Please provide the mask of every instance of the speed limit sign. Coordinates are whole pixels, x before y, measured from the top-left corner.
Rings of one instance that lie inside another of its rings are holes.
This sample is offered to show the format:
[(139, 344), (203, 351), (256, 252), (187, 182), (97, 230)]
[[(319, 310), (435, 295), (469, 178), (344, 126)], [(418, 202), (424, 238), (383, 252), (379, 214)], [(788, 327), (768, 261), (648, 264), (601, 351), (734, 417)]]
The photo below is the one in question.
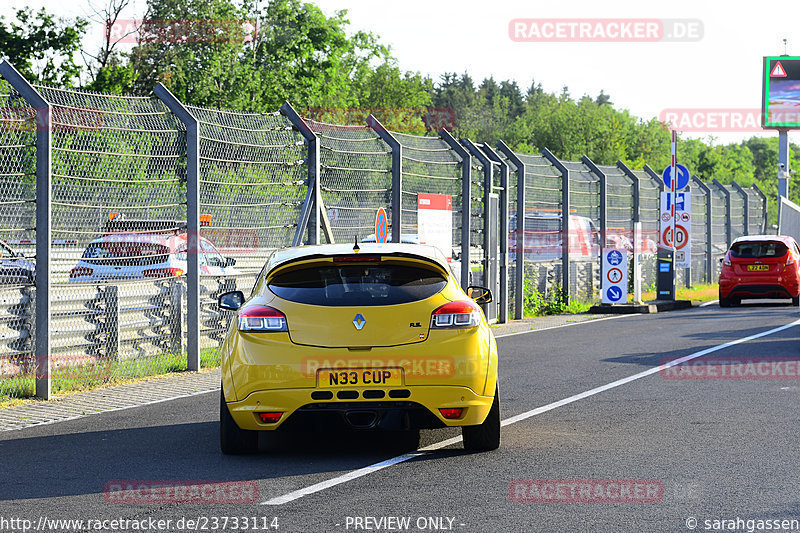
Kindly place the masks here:
[[(686, 229), (683, 225), (677, 224), (675, 226), (676, 233), (675, 248), (679, 250), (685, 247), (688, 241), (688, 233)], [(667, 227), (662, 234), (662, 241), (666, 247), (672, 247), (672, 227)]]

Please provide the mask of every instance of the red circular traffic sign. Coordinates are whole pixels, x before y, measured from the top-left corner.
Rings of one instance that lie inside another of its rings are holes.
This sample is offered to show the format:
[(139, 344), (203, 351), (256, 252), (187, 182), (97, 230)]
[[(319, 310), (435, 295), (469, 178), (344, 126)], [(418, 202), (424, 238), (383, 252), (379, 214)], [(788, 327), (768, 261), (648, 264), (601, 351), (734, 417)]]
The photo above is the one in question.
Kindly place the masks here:
[(607, 278), (612, 284), (616, 284), (621, 281), (623, 276), (621, 270), (617, 268), (610, 268), (607, 273)]
[[(688, 241), (688, 233), (685, 227), (677, 223), (675, 226), (677, 237), (677, 241), (675, 245), (676, 250), (684, 248)], [(672, 228), (667, 226), (662, 235), (662, 241), (666, 247), (672, 247)]]
[(386, 243), (388, 235), (388, 221), (386, 212), (383, 207), (380, 207), (377, 212), (376, 216), (375, 225), (376, 243)]

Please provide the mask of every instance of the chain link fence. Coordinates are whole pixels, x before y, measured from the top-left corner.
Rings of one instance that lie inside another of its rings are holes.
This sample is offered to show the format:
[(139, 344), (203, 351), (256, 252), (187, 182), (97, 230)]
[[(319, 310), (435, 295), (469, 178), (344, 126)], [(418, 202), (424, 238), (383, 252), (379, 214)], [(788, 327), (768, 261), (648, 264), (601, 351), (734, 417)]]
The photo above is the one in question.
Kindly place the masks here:
[(707, 278), (707, 245), (708, 239), (707, 222), (708, 218), (707, 205), (707, 193), (701, 188), (696, 186), (692, 186), (691, 191), (691, 223), (690, 237), (691, 279), (692, 283), (708, 282)]
[(261, 269), (271, 251), (291, 245), (296, 231), (306, 190), (304, 140), (279, 112), (255, 114), (188, 106), (188, 111), (199, 121), (199, 206), (201, 214), (200, 229), (200, 270), (201, 366), (217, 366), (221, 360), (217, 351), (232, 318), (234, 312), (218, 310), (217, 297), (227, 291), (240, 290), (249, 295)]
[[(216, 296), (234, 288), (249, 293), (268, 255), (277, 248), (315, 241), (312, 224), (320, 224), (323, 242), (375, 241), (375, 213), (398, 202), (402, 215), (397, 231), (406, 243), (420, 240), (420, 197), (445, 194), (452, 208), (452, 250), (453, 263), (467, 262), (469, 277), (462, 284), (487, 284), (497, 295), (497, 281), (486, 276), (504, 256), (486, 248), (487, 236), (502, 243), (500, 224), (488, 223), (487, 193), (508, 194), (508, 289), (513, 315), (521, 316), (523, 299), (535, 291), (545, 296), (562, 286), (573, 299), (594, 300), (600, 292), (600, 246), (633, 249), (636, 208), (643, 228), (641, 247), (645, 288), (655, 282), (654, 255), (659, 229), (661, 183), (652, 171), (578, 161), (559, 161), (550, 154), (520, 154), (498, 145), (499, 159), (489, 146), (456, 141), (447, 135), (420, 136), (373, 130), (373, 126), (328, 124), (285, 113), (249, 113), (176, 104), (156, 89), (157, 97), (126, 97), (44, 86), (12, 86), (0, 77), (0, 239), (4, 241), (0, 317), (0, 399), (36, 393), (36, 238), (43, 228), (37, 222), (37, 175), (50, 177), (50, 238), (44, 240), (50, 263), (50, 315), (42, 318), (49, 326), (49, 375), (55, 392), (84, 388), (120, 379), (186, 369), (193, 334), (199, 336), (199, 366), (217, 366), (220, 361), (218, 349), (233, 315), (217, 309)], [(759, 190), (711, 185), (711, 237), (705, 193), (692, 187), (692, 281), (715, 281), (730, 236), (764, 232), (765, 199)], [(188, 222), (191, 207), (198, 208), (198, 273), (187, 272), (193, 234)], [(29, 104), (32, 90), (51, 107), (50, 124), (40, 122), (42, 111)], [(52, 155), (48, 166), (36, 157), (36, 142), (49, 137)], [(199, 303), (199, 324), (189, 323), (192, 293)], [(569, 277), (563, 270), (563, 239), (569, 250)], [(464, 214), (469, 220), (469, 255), (465, 256)], [(508, 165), (508, 191), (501, 190), (502, 165)], [(487, 183), (484, 155), (492, 160), (492, 183)], [(387, 138), (402, 155), (398, 166)], [(562, 205), (566, 185), (569, 189), (569, 205)], [(569, 235), (565, 235), (564, 213), (569, 216)], [(464, 184), (465, 168), (471, 170), (470, 183)], [(319, 187), (320, 205), (311, 193)], [(190, 190), (197, 190), (199, 201), (191, 199)]]
[(307, 119), (307, 123), (320, 140), (320, 185), (323, 204), (323, 231), (327, 226), (332, 234), (327, 237), (330, 242), (352, 242), (356, 240), (375, 239), (375, 214), (378, 208), (391, 205), (392, 185), (391, 169), (392, 163), (391, 150), (379, 136), (365, 125), (336, 125)]
[(0, 164), (0, 232), (2, 263), (0, 270), (0, 367), (0, 398), (15, 395), (32, 394), (35, 363), (33, 356), (32, 337), (34, 316), (32, 303), (35, 297), (33, 261), (35, 252), (32, 247), (35, 237), (35, 184), (35, 164), (36, 116), (35, 111), (10, 84), (0, 78)]
[(166, 107), (155, 98), (114, 96), (37, 85), (36, 89), (52, 107), (51, 247), (51, 370), (54, 391), (81, 388), (100, 382), (185, 369), (180, 333), (186, 328), (174, 292), (186, 270), (185, 264), (175, 260), (175, 254), (186, 253), (185, 202), (185, 130)]

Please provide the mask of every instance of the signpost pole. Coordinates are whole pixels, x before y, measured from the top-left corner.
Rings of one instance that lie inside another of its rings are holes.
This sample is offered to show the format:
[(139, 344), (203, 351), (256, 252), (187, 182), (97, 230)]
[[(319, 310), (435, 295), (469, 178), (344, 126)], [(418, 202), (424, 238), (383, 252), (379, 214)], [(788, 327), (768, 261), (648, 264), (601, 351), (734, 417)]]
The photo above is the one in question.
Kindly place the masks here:
[(676, 148), (677, 141), (676, 138), (676, 130), (672, 130), (671, 151), (671, 175), (672, 177), (670, 186), (671, 192), (671, 201), (672, 243), (673, 261), (676, 256), (676, 243), (677, 239), (676, 232), (676, 186), (678, 179)]
[(781, 129), (779, 132), (779, 140), (778, 153), (779, 161), (778, 184), (778, 193), (780, 197), (788, 198), (788, 186), (790, 174), (789, 159), (788, 129)]

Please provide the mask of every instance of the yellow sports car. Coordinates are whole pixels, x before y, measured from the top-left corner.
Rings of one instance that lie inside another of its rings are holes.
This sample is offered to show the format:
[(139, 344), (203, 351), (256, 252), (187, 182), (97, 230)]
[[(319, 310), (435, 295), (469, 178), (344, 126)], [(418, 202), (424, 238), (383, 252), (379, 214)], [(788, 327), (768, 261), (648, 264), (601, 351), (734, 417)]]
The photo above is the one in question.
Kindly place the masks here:
[(258, 431), (343, 430), (392, 430), (417, 447), (420, 429), (462, 426), (464, 448), (470, 450), (495, 450), (500, 444), (500, 416), (497, 377), (498, 356), (495, 340), (479, 304), (491, 302), (491, 292), (481, 287), (468, 287), (469, 296), (461, 289), (442, 252), (426, 245), (362, 243), (308, 246), (278, 250), (270, 256), (248, 300), (239, 290), (219, 295), (219, 308), (237, 312), (222, 348), (222, 386), (220, 410), (220, 438), (223, 454), (248, 453), (258, 449)]

